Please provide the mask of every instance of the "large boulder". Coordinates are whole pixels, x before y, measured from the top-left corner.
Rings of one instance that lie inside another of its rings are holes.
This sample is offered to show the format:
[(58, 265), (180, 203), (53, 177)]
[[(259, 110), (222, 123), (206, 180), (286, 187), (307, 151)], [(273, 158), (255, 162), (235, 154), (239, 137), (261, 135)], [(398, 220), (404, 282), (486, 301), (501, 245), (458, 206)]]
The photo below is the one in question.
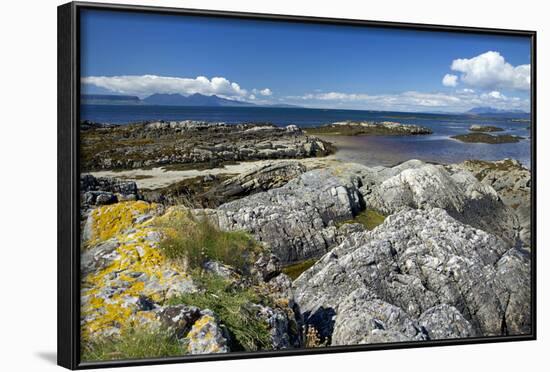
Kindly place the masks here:
[(417, 160), (412, 160), (390, 169), (379, 172), (373, 172), (367, 176), (361, 191), (364, 197), (367, 207), (377, 210), (384, 214), (389, 215), (405, 208), (423, 209), (438, 208), (444, 209), (455, 219), (472, 226), (497, 235), (504, 239), (510, 245), (514, 245), (519, 238), (518, 233), (519, 223), (517, 217), (502, 201), (499, 195), (489, 184), (480, 182), (472, 173), (456, 168), (447, 168), (443, 166), (424, 163)]
[[(448, 335), (461, 336), (519, 334), (530, 331), (530, 259), (528, 253), (510, 247), (501, 238), (457, 221), (443, 209), (433, 208), (426, 210), (404, 209), (388, 217), (383, 224), (371, 231), (353, 233), (343, 242), (324, 256), (293, 282), (295, 298), (306, 323), (313, 325), (324, 337), (330, 339), (334, 331), (343, 327), (338, 325), (338, 319), (343, 322), (350, 319), (340, 313), (358, 314), (365, 310), (365, 317), (376, 319), (387, 312), (396, 314), (404, 321), (384, 328), (392, 330), (390, 339), (401, 339), (403, 334), (410, 339), (426, 336), (412, 332), (412, 328), (402, 326), (408, 322), (405, 313), (415, 325), (426, 327), (428, 338), (439, 338)], [(358, 338), (369, 343), (371, 328), (365, 327), (365, 334), (348, 338), (338, 331), (338, 344), (353, 344)], [(368, 290), (370, 297), (354, 302), (353, 298), (360, 289)], [(459, 312), (460, 316), (453, 310), (446, 309), (444, 314), (434, 314), (434, 306), (447, 305)], [(445, 324), (444, 319), (454, 320), (449, 329)], [(355, 309), (353, 303), (364, 309)]]
[(80, 178), (80, 183), (81, 203), (83, 208), (87, 208), (99, 205), (113, 204), (119, 201), (138, 200), (140, 196), (136, 183), (132, 181), (122, 180), (116, 178), (104, 177), (95, 177), (90, 174), (82, 174)]
[(337, 231), (335, 222), (352, 219), (363, 207), (363, 202), (359, 192), (360, 182), (358, 178), (346, 179), (335, 175), (329, 170), (313, 170), (303, 174), (281, 187), (223, 204), (217, 210), (197, 210), (193, 213), (207, 216), (223, 230), (242, 230), (250, 233), (259, 241), (265, 244), (283, 264), (320, 256), (337, 243)]
[(110, 205), (101, 206), (88, 211), (82, 227), (81, 241), (84, 245), (91, 246), (111, 238), (119, 234), (132, 229), (137, 225), (141, 224), (161, 214), (164, 210), (162, 206), (152, 203), (148, 203), (144, 201), (131, 201), (127, 202), (121, 202)]
[(202, 317), (195, 322), (186, 337), (187, 350), (189, 354), (201, 354), (224, 353), (229, 352), (229, 336), (226, 329), (220, 325), (216, 317), (213, 313), (207, 311)]
[(504, 204), (510, 208), (517, 217), (519, 222), (519, 237), (526, 248), (530, 248), (531, 244), (531, 174), (530, 170), (524, 167), (517, 160), (505, 159), (504, 160), (492, 162), (488, 161), (472, 160), (466, 161), (462, 163), (450, 166), (450, 168), (466, 170), (470, 172), (482, 183), (490, 186), (497, 192)]
[(140, 201), (120, 203), (96, 208), (90, 218), (89, 228), (92, 233), (81, 254), (81, 331), (84, 339), (92, 339), (96, 337), (118, 335), (125, 329), (152, 322), (155, 317), (154, 312), (158, 305), (170, 298), (198, 291), (190, 275), (177, 264), (166, 259), (159, 249), (161, 236), (156, 228), (148, 222), (157, 211), (157, 206)]
[(206, 199), (228, 201), (282, 186), (306, 171), (305, 166), (298, 162), (286, 162), (268, 163), (252, 170), (231, 178), (223, 182), (219, 185), (209, 190), (205, 195)]
[[(161, 167), (172, 164), (185, 164), (195, 167), (200, 164), (209, 168), (235, 162), (257, 160), (306, 158), (330, 155), (334, 151), (329, 143), (313, 136), (308, 136), (294, 126), (283, 127), (267, 124), (231, 124), (196, 121), (140, 123), (110, 127), (91, 127), (82, 133), (81, 143), (82, 161), (82, 169), (89, 171), (104, 169), (133, 169), (147, 167)], [(97, 151), (98, 146), (102, 146), (102, 152)]]

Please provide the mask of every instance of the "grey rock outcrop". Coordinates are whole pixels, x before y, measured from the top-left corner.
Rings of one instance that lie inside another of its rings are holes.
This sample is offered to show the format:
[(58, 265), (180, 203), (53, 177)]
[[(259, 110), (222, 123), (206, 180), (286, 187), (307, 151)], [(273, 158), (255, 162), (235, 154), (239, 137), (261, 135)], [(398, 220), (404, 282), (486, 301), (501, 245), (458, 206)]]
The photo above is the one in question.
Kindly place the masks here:
[(303, 174), (281, 187), (224, 204), (215, 210), (203, 210), (199, 212), (208, 216), (223, 230), (243, 230), (250, 233), (259, 241), (265, 244), (284, 264), (313, 257), (319, 257), (337, 243), (337, 229), (334, 223), (339, 221), (352, 219), (364, 206), (359, 190), (360, 182), (358, 178), (347, 180), (336, 176), (329, 170), (314, 170)]
[(332, 345), (344, 345), (388, 342), (411, 341), (420, 341), (429, 339), (427, 335), (409, 315), (398, 307), (376, 298), (373, 294), (362, 288), (353, 292), (340, 304), (338, 313), (335, 318), (334, 332), (332, 336)]
[(174, 305), (158, 308), (156, 311), (156, 315), (162, 325), (172, 331), (178, 339), (184, 338), (190, 331), (194, 323), (204, 315), (199, 308), (193, 306), (181, 305)]
[(367, 177), (361, 190), (368, 208), (377, 210), (384, 214), (388, 215), (408, 207), (416, 209), (442, 208), (446, 210), (453, 218), (477, 228), (496, 234), (506, 240), (510, 245), (514, 245), (518, 237), (519, 221), (513, 212), (504, 204), (496, 191), (489, 184), (480, 182), (472, 173), (456, 168), (447, 168), (441, 165), (428, 164), (417, 160), (412, 160), (395, 167), (376, 172), (372, 172)]
[(281, 309), (260, 305), (254, 305), (253, 307), (256, 311), (258, 318), (262, 319), (266, 322), (271, 340), (271, 349), (277, 350), (290, 348), (290, 347), (299, 345), (293, 345), (292, 340), (298, 336), (291, 330), (291, 320), (286, 312)]
[(472, 160), (448, 167), (458, 169), (463, 169), (470, 172), (482, 183), (490, 186), (498, 193), (504, 204), (510, 208), (513, 213), (517, 216), (519, 223), (519, 236), (524, 245), (529, 248), (531, 244), (531, 174), (530, 170), (525, 168), (517, 160), (507, 159), (503, 159), (505, 160), (492, 162), (486, 161)]
[(254, 169), (250, 171), (229, 179), (210, 189), (204, 196), (206, 199), (219, 200), (226, 202), (234, 199), (280, 187), (300, 175), (306, 171), (306, 167), (298, 162), (283, 162), (268, 164)]
[(307, 129), (308, 132), (331, 135), (329, 134), (348, 135), (424, 135), (431, 134), (432, 130), (429, 128), (424, 126), (387, 121), (378, 122), (366, 121), (342, 121)]
[[(164, 122), (142, 123), (111, 127), (92, 127), (82, 133), (82, 167), (87, 171), (103, 169), (129, 169), (147, 167), (158, 167), (170, 165), (197, 167), (200, 163), (210, 167), (237, 161), (272, 159), (304, 158), (329, 155), (333, 150), (329, 143), (315, 137), (306, 135), (295, 126), (279, 127), (268, 124), (232, 124), (197, 121), (181, 121), (179, 122)], [(97, 148), (101, 144), (102, 151), (98, 152)]]
[(207, 310), (202, 310), (203, 315), (195, 322), (185, 338), (185, 342), (187, 345), (187, 350), (189, 354), (200, 354), (223, 353), (229, 352), (229, 342), (230, 338), (226, 329), (222, 326), (220, 324), (216, 316), (211, 312)]
[(273, 254), (269, 254), (263, 253), (254, 264), (252, 269), (252, 273), (255, 274), (258, 280), (267, 282), (279, 275), (281, 272), (282, 267), (279, 258)]
[[(377, 342), (381, 340), (422, 339), (484, 335), (520, 334), (530, 329), (530, 260), (529, 255), (508, 245), (499, 237), (471, 227), (454, 219), (442, 209), (434, 208), (427, 210), (402, 210), (388, 217), (383, 224), (371, 231), (354, 233), (342, 243), (324, 256), (312, 267), (294, 281), (295, 298), (306, 323), (311, 324), (326, 338), (336, 337), (337, 344), (354, 344), (359, 336), (363, 342)], [(338, 324), (352, 318), (354, 314), (365, 319), (366, 325), (356, 324), (367, 333), (354, 337), (359, 328)], [(385, 325), (382, 339), (371, 335), (381, 333), (369, 320), (381, 320)], [(384, 317), (396, 320), (389, 323)], [(448, 305), (443, 309), (436, 309), (442, 305)], [(355, 297), (360, 293), (360, 301)]]
[(112, 204), (120, 201), (135, 200), (140, 199), (139, 191), (135, 182), (131, 181), (120, 180), (115, 178), (103, 177), (95, 177), (89, 174), (82, 174), (80, 178), (80, 188), (82, 209), (89, 208), (95, 206)]
[(496, 132), (503, 131), (504, 129), (494, 126), (490, 126), (475, 124), (474, 124), (469, 127), (469, 129), (470, 131), (475, 132)]

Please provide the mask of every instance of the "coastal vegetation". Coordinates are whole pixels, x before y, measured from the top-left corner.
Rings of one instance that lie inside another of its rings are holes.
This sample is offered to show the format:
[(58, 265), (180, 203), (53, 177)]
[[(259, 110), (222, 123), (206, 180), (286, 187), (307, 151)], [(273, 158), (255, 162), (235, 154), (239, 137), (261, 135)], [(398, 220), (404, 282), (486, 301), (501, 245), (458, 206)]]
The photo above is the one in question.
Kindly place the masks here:
[(119, 337), (107, 337), (90, 340), (84, 343), (81, 358), (85, 361), (105, 361), (121, 359), (133, 359), (156, 358), (179, 356), (183, 354), (181, 344), (173, 334), (173, 333), (165, 329), (157, 329), (157, 330), (133, 328), (125, 330)]
[(159, 244), (159, 249), (169, 259), (178, 261), (185, 260), (186, 267), (193, 269), (201, 269), (207, 261), (217, 261), (235, 268), (242, 272), (246, 272), (248, 268), (252, 265), (257, 254), (261, 253), (261, 248), (248, 234), (238, 231), (223, 232), (218, 229), (207, 218), (196, 218), (187, 211), (176, 210), (156, 222), (156, 226), (162, 232), (163, 237)]
[(232, 349), (236, 351), (253, 351), (271, 348), (271, 340), (268, 325), (265, 321), (257, 316), (255, 305), (268, 301), (254, 291), (254, 287), (242, 288), (231, 284), (232, 282), (214, 274), (198, 274), (194, 276), (200, 291), (181, 295), (170, 300), (169, 304), (174, 305), (183, 304), (211, 310), (218, 316), (220, 323), (226, 327), (233, 342)]

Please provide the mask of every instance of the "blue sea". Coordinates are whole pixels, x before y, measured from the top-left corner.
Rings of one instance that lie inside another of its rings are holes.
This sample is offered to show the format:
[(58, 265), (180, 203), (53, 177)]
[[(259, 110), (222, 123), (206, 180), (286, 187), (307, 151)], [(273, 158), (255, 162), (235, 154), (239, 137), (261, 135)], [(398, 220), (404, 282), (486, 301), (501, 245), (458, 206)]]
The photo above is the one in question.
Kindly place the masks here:
[[(516, 159), (530, 169), (531, 145), (530, 123), (513, 121), (516, 117), (495, 117), (464, 115), (392, 112), (325, 109), (257, 107), (203, 107), (116, 105), (81, 105), (81, 120), (124, 125), (133, 122), (160, 120), (170, 121), (179, 120), (200, 120), (231, 123), (270, 123), (281, 126), (293, 124), (303, 128), (347, 120), (384, 121), (392, 121), (408, 124), (418, 124), (432, 129), (433, 135), (417, 136), (343, 137), (334, 137), (329, 139), (336, 143), (339, 150), (335, 157), (348, 161), (353, 161), (367, 165), (393, 165), (413, 158), (431, 162), (444, 163), (460, 162), (468, 159), (499, 160), (506, 158)], [(508, 144), (468, 144), (449, 138), (454, 135), (468, 133), (468, 129), (471, 124), (492, 125), (505, 129), (501, 134), (511, 134), (525, 137), (520, 142)]]

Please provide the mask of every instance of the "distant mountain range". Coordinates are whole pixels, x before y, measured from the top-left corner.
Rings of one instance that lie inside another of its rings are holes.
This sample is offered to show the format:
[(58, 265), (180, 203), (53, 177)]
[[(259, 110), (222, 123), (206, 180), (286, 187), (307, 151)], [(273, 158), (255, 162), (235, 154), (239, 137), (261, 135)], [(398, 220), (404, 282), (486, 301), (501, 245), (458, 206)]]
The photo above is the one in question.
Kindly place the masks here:
[[(110, 105), (144, 105), (167, 106), (192, 106), (215, 107), (267, 107), (290, 108), (300, 108), (301, 106), (286, 104), (281, 104), (261, 105), (246, 101), (241, 101), (224, 98), (214, 95), (205, 95), (197, 93), (187, 96), (176, 93), (171, 94), (161, 93), (156, 93), (142, 99), (136, 96), (124, 95), (92, 94), (81, 94), (81, 104)], [(508, 116), (522, 118), (531, 116), (530, 114), (521, 110), (505, 110), (489, 107), (475, 107), (463, 113), (467, 115), (486, 116)], [(451, 114), (457, 113), (440, 111), (440, 112), (433, 111), (432, 113)]]
[(221, 106), (225, 107), (230, 106), (254, 106), (254, 104), (246, 102), (238, 101), (219, 97), (215, 95), (209, 96), (196, 93), (188, 96), (186, 96), (179, 94), (161, 94), (157, 93), (147, 97), (142, 100), (145, 104), (153, 105), (187, 106)]
[(518, 115), (522, 116), (524, 115), (528, 115), (530, 114), (526, 112), (521, 110), (505, 110), (489, 107), (475, 107), (465, 112), (465, 114), (474, 115)]
[[(197, 93), (187, 96), (182, 95), (177, 93), (173, 94), (155, 93), (141, 100), (138, 96), (116, 95), (86, 94), (81, 95), (81, 103), (85, 104), (108, 105), (140, 105), (175, 106), (197, 106), (220, 107), (256, 107), (260, 105), (245, 101), (240, 101), (223, 98), (215, 95), (208, 96)], [(262, 105), (270, 107), (300, 107), (286, 104), (277, 104), (275, 105)]]
[(137, 96), (119, 95), (112, 95), (90, 94), (82, 94), (81, 97), (81, 103), (86, 104), (109, 105), (125, 105), (140, 104), (141, 100)]

